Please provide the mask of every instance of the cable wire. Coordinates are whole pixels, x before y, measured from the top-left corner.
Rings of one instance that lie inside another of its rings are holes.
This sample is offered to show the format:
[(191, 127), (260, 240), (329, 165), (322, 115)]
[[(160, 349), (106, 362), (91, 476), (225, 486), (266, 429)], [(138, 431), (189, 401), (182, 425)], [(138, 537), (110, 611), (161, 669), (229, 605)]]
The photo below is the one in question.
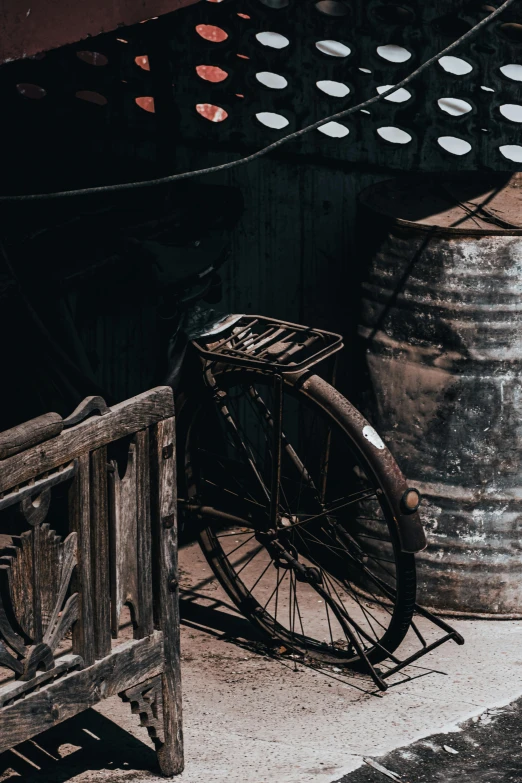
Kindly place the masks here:
[(441, 51), (423, 63), (415, 70), (395, 85), (375, 96), (347, 109), (342, 110), (281, 138), (249, 155), (233, 161), (201, 169), (188, 171), (149, 180), (121, 183), (48, 193), (0, 196), (0, 202), (15, 202), (43, 200), (136, 189), (162, 185), (194, 177), (228, 170), (254, 161), (288, 143), (332, 121), (343, 118), (383, 100), (389, 95), (408, 84), (441, 58), (471, 38), (518, 0), (506, 0), (501, 5), (464, 34)]

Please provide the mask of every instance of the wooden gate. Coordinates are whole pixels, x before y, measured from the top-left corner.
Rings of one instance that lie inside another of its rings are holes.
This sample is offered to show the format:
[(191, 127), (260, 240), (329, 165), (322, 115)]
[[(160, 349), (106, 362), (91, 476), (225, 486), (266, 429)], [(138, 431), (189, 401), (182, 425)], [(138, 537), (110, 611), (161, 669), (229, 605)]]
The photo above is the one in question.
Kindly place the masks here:
[[(0, 434), (0, 753), (115, 694), (129, 702), (154, 741), (162, 773), (172, 776), (183, 769), (180, 672), (173, 401), (171, 388), (158, 387), (108, 409), (101, 398), (87, 398), (67, 420), (51, 413)], [(132, 636), (127, 640), (120, 620), (124, 604), (130, 609)]]

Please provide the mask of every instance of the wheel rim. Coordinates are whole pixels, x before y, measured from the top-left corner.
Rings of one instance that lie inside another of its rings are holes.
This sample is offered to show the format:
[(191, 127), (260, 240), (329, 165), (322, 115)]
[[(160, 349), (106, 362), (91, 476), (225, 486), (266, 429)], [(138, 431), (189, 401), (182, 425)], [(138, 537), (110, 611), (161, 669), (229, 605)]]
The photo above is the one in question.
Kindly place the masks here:
[[(190, 500), (231, 512), (245, 521), (245, 526), (210, 523), (201, 534), (202, 547), (218, 577), (240, 609), (286, 648), (323, 661), (352, 666), (364, 654), (374, 661), (386, 658), (403, 638), (411, 617), (411, 606), (405, 607), (404, 565), (412, 560), (400, 552), (394, 528), (393, 517), (383, 490), (339, 423), (289, 386), (284, 393), (282, 468), (277, 535), (266, 535), (270, 528), (270, 481), (273, 445), (273, 416), (270, 424), (274, 393), (269, 379), (226, 372), (218, 381), (229, 411), (239, 429), (248, 453), (241, 449), (223, 426), (223, 417), (202, 406), (195, 414), (186, 443), (186, 473)], [(254, 460), (261, 482), (250, 468), (248, 454)], [(300, 565), (296, 567), (287, 562), (288, 556)], [(284, 558), (275, 547), (284, 548)], [(305, 578), (299, 568), (308, 570)]]

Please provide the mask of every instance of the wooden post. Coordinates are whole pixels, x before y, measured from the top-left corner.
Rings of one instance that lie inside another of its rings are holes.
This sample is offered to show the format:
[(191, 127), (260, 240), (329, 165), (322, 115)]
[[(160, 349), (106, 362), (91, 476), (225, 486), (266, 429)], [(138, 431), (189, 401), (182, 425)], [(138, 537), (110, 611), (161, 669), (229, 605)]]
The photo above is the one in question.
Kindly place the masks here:
[(142, 638), (152, 633), (154, 629), (153, 612), (151, 537), (150, 471), (149, 442), (149, 430), (142, 430), (135, 435), (136, 458), (136, 507), (137, 529), (137, 560), (139, 623), (136, 634), (136, 638)]
[(70, 491), (70, 530), (77, 533), (77, 557), (78, 561), (75, 580), (79, 595), (79, 621), (73, 626), (73, 652), (81, 656), (88, 667), (95, 659), (94, 619), (92, 598), (93, 592), (92, 565), (91, 560), (90, 511), (90, 456), (88, 452), (78, 457), (78, 470), (73, 480), (73, 484)]
[(91, 474), (90, 478), (91, 500), (91, 529), (92, 549), (91, 556), (93, 571), (93, 599), (95, 656), (97, 660), (111, 653), (110, 607), (109, 550), (108, 504), (107, 479), (107, 450), (105, 446), (91, 452)]
[(164, 666), (162, 677), (165, 742), (157, 751), (159, 763), (163, 774), (170, 776), (181, 773), (184, 768), (179, 634), (180, 630), (177, 549), (176, 479), (175, 468), (175, 440), (174, 417), (159, 422), (154, 428), (151, 449), (153, 520), (154, 539), (158, 549), (155, 594), (158, 607), (158, 623), (164, 635)]

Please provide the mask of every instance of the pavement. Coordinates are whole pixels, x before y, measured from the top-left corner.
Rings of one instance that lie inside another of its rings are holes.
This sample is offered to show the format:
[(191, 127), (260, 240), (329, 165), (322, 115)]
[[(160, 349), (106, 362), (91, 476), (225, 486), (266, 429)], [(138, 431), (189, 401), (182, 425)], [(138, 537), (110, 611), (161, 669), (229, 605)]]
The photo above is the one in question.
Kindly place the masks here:
[[(359, 783), (389, 779), (412, 783), (468, 779), (488, 783), (522, 780), (521, 737), (522, 707), (515, 702), (522, 696), (522, 621), (450, 621), (465, 638), (465, 646), (446, 643), (392, 679), (393, 686), (381, 696), (365, 676), (346, 678), (330, 668), (317, 671), (287, 656), (270, 657), (251, 625), (237, 614), (214, 579), (196, 544), (189, 544), (180, 551), (182, 598), (182, 663), (186, 768), (178, 783), (331, 783)], [(0, 756), (0, 783), (39, 783), (147, 781), (161, 781), (150, 741), (128, 705), (115, 698)], [(431, 628), (421, 621), (421, 630), (429, 636)], [(404, 645), (413, 649), (411, 638)]]

